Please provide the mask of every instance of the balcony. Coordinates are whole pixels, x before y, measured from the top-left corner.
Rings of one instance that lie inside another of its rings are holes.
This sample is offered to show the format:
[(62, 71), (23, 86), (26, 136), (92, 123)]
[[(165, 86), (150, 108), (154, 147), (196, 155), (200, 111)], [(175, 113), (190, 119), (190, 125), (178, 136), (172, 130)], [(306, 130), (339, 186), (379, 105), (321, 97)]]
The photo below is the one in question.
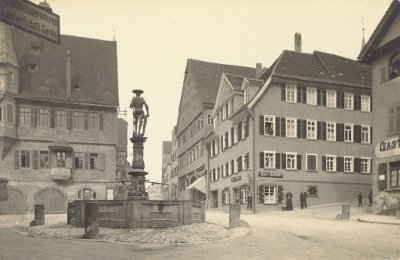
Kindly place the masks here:
[(51, 178), (56, 181), (67, 181), (71, 179), (72, 174), (72, 170), (69, 168), (51, 168), (50, 173)]

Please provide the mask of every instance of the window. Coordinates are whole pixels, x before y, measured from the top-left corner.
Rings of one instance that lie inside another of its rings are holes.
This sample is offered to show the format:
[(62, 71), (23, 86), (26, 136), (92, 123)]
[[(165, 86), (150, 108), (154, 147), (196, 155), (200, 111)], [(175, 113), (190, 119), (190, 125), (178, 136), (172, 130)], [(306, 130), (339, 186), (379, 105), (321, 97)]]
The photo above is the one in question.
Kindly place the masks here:
[(366, 95), (361, 95), (361, 111), (368, 112), (370, 112), (370, 96)]
[(297, 169), (297, 159), (296, 161), (297, 154), (295, 153), (286, 153), (286, 169), (289, 170), (293, 170)]
[(249, 190), (248, 187), (241, 187), (240, 189), (240, 193), (241, 203), (245, 204), (247, 203), (247, 199)]
[(336, 171), (336, 156), (331, 155), (327, 155), (326, 158), (326, 171), (328, 172), (332, 172)]
[(34, 55), (39, 55), (40, 53), (41, 48), (37, 46), (33, 46), (32, 44), (30, 53)]
[(30, 151), (28, 150), (21, 150), (21, 168), (30, 168)]
[(55, 127), (60, 128), (65, 128), (66, 126), (66, 111), (58, 110), (56, 110), (55, 114), (56, 116)]
[(398, 77), (400, 74), (400, 53), (397, 53), (390, 59), (389, 64), (389, 73), (390, 79), (392, 79)]
[(22, 125), (30, 125), (30, 108), (22, 107), (20, 107), (19, 124)]
[(315, 120), (307, 120), (307, 139), (311, 139), (316, 140), (317, 138), (317, 133), (316, 129), (317, 125), (317, 121)]
[(344, 157), (344, 172), (349, 173), (355, 172), (354, 171), (354, 157)]
[(213, 125), (213, 119), (211, 115), (207, 115), (207, 124), (209, 125)]
[(400, 133), (400, 105), (398, 105), (391, 107), (389, 110), (389, 115), (388, 122), (389, 120), (388, 130), (388, 134), (390, 135), (394, 135), (398, 133)]
[(227, 175), (227, 170), (224, 164), (222, 165), (221, 166), (221, 172), (222, 178), (225, 178)]
[(235, 167), (236, 169), (235, 164), (235, 160), (231, 160), (230, 165), (230, 173), (231, 175), (235, 173)]
[(264, 154), (264, 168), (268, 168), (272, 169), (275, 168), (275, 152), (271, 152), (265, 151)]
[(114, 189), (112, 188), (107, 188), (106, 191), (106, 196), (107, 200), (113, 200), (114, 198)]
[(234, 161), (234, 173), (238, 173), (239, 169), (239, 160), (237, 159), (235, 160)]
[(234, 140), (234, 144), (236, 144), (238, 141), (238, 125), (235, 125), (234, 128), (234, 137), (233, 135)]
[(46, 109), (40, 108), (39, 111), (38, 126), (48, 126), (49, 116), (49, 114), (48, 109)]
[(89, 113), (88, 125), (88, 129), (94, 130), (98, 130), (98, 113)]
[(6, 114), (7, 116), (6, 121), (9, 123), (13, 123), (14, 121), (14, 105), (9, 103), (6, 106)]
[(334, 122), (326, 122), (326, 140), (331, 141), (335, 141), (336, 139), (336, 123)]
[(361, 128), (361, 143), (369, 144), (370, 142), (370, 126), (366, 126), (362, 125)]
[(307, 90), (307, 104), (312, 105), (316, 105), (317, 103), (317, 92), (316, 88), (314, 88), (308, 87)]
[(74, 155), (74, 168), (77, 169), (83, 169), (83, 161), (84, 156), (82, 152), (75, 152)]
[(275, 118), (276, 117), (272, 116), (265, 115), (264, 118), (264, 135), (268, 135), (273, 136), (275, 135), (274, 126), (275, 128)]
[(28, 65), (28, 69), (30, 72), (34, 72), (38, 71), (39, 67), (39, 65), (35, 63), (29, 63)]
[(297, 89), (296, 85), (287, 84), (285, 88), (286, 88), (286, 102), (290, 102), (295, 103), (297, 100)]
[(306, 162), (306, 167), (307, 171), (317, 171), (317, 155), (315, 154), (306, 154), (307, 159)]
[(366, 174), (371, 173), (371, 159), (369, 158), (361, 158), (361, 173), (365, 173)]
[(38, 156), (40, 156), (39, 160), (40, 158), (40, 168), (49, 168), (49, 152), (47, 151), (40, 151), (40, 155)]
[(84, 122), (83, 112), (73, 112), (73, 127), (76, 129), (83, 129), (83, 120)]
[(326, 97), (327, 101), (326, 103), (327, 107), (335, 108), (336, 106), (336, 91), (332, 90), (327, 90), (326, 93)]
[(226, 189), (222, 191), (222, 203), (225, 205), (229, 205), (230, 203), (230, 194), (229, 189)]
[(242, 156), (243, 161), (242, 166), (243, 164), (243, 169), (249, 169), (249, 154), (247, 153)]
[(351, 124), (344, 124), (344, 142), (353, 142), (353, 125)]
[(297, 129), (296, 124), (297, 126), (297, 120), (294, 118), (286, 118), (286, 137), (296, 137), (297, 135)]
[(307, 192), (309, 197), (318, 197), (318, 186), (308, 186), (307, 188)]
[(66, 166), (66, 153), (64, 152), (57, 152), (56, 155), (56, 166), (59, 168), (65, 168)]
[(353, 99), (354, 97), (352, 93), (344, 93), (344, 109), (349, 110), (353, 110)]
[(226, 138), (227, 138), (226, 142), (229, 148), (230, 147), (232, 146), (232, 142), (231, 131), (228, 131), (226, 134)]
[(263, 193), (264, 200), (263, 203), (266, 204), (272, 204), (276, 203), (276, 199), (275, 197), (276, 191), (276, 187), (274, 186), (260, 186), (264, 188)]
[(242, 135), (242, 139), (246, 138), (248, 135), (248, 130), (247, 119), (244, 119), (242, 122), (242, 132), (241, 130)]
[(391, 169), (390, 174), (390, 187), (399, 187), (400, 185), (400, 169)]
[(89, 167), (91, 170), (95, 170), (99, 169), (98, 165), (99, 163), (98, 158), (98, 154), (96, 153), (90, 153), (89, 162)]

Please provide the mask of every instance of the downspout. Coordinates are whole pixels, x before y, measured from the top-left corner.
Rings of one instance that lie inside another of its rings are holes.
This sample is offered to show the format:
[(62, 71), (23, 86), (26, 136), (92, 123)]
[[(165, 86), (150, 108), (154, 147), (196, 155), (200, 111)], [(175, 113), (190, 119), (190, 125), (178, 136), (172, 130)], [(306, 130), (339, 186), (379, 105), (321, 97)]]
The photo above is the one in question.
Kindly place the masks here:
[[(255, 214), (256, 212), (255, 208), (256, 204), (256, 183), (255, 176), (256, 178), (255, 172), (256, 164), (255, 141), (255, 125), (254, 108), (252, 108), (252, 112), (251, 114), (249, 110), (246, 110), (253, 122), (252, 133), (252, 139), (253, 157), (253, 161), (252, 180), (252, 213)], [(249, 126), (247, 127), (250, 127), (250, 122), (249, 120)]]

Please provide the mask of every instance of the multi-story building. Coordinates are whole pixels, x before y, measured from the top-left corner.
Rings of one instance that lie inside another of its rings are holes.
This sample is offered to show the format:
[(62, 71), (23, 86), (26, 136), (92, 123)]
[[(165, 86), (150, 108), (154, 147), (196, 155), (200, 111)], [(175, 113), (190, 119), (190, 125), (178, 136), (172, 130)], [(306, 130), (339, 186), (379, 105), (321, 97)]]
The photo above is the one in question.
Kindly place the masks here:
[(177, 140), (175, 136), (176, 127), (174, 126), (172, 133), (171, 152), (170, 163), (171, 161), (171, 168), (170, 179), (165, 183), (168, 184), (169, 194), (169, 199), (173, 200), (179, 198), (178, 191), (179, 193), (178, 184), (178, 167), (177, 152), (178, 144)]
[(116, 42), (61, 35), (61, 45), (51, 43), (6, 25), (0, 22), (0, 136), (1, 144), (0, 177), (8, 181), (6, 198), (0, 201), (0, 213), (22, 213), (33, 210), (33, 204), (44, 204), (46, 213), (65, 212), (67, 201), (79, 199), (109, 199), (114, 197), (118, 135), (117, 109), (118, 105), (117, 58)]
[(253, 68), (205, 62), (197, 60), (188, 59), (184, 79), (175, 134), (178, 145), (176, 157), (178, 161), (178, 170), (179, 180), (178, 178), (179, 199), (192, 199), (194, 193), (186, 191), (186, 187), (193, 183), (199, 178), (205, 175), (207, 170), (205, 151), (202, 141), (204, 137), (212, 128), (213, 122), (211, 114), (215, 101), (222, 73), (230, 73), (240, 75), (247, 77), (255, 77), (255, 69)]
[[(359, 192), (367, 195), (371, 185), (371, 134), (372, 130), (371, 95), (371, 67), (356, 61), (334, 55), (316, 51), (310, 54), (300, 53), (301, 47), (296, 47), (296, 51), (284, 51), (269, 69), (256, 79), (226, 73), (222, 76), (213, 112), (214, 130), (206, 138), (209, 150), (209, 207), (222, 209), (231, 203), (242, 203), (246, 207), (248, 195), (252, 195), (252, 210), (257, 211), (281, 208), (280, 204), (286, 193), (290, 191), (294, 195), (293, 202), (295, 208), (299, 206), (299, 195), (302, 190), (308, 193), (308, 205), (313, 205), (354, 200)], [(297, 34), (297, 46), (301, 43)]]
[(165, 185), (161, 186), (162, 192), (162, 196), (165, 200), (170, 198), (170, 193), (169, 182), (171, 178), (171, 155), (172, 141), (163, 141), (162, 148), (162, 183), (167, 185)]
[(374, 148), (373, 163), (373, 194), (374, 200), (378, 207), (374, 209), (378, 212), (387, 209), (398, 209), (400, 202), (400, 96), (400, 1), (393, 1), (388, 10), (385, 14), (360, 54), (358, 59), (368, 64), (372, 64), (372, 71), (373, 121), (374, 131), (372, 143)]

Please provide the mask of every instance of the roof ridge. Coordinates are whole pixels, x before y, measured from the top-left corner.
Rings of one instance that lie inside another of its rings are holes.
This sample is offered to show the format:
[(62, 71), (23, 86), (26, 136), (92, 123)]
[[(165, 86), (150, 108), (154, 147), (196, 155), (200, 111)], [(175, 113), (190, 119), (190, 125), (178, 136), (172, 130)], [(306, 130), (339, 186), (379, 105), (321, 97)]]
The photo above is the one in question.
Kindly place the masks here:
[(328, 74), (331, 78), (336, 79), (334, 75), (331, 73), (327, 67), (327, 66), (319, 56), (318, 53), (322, 53), (323, 52), (314, 51), (314, 53), (313, 53), (317, 60), (317, 62), (318, 60), (324, 69)]

